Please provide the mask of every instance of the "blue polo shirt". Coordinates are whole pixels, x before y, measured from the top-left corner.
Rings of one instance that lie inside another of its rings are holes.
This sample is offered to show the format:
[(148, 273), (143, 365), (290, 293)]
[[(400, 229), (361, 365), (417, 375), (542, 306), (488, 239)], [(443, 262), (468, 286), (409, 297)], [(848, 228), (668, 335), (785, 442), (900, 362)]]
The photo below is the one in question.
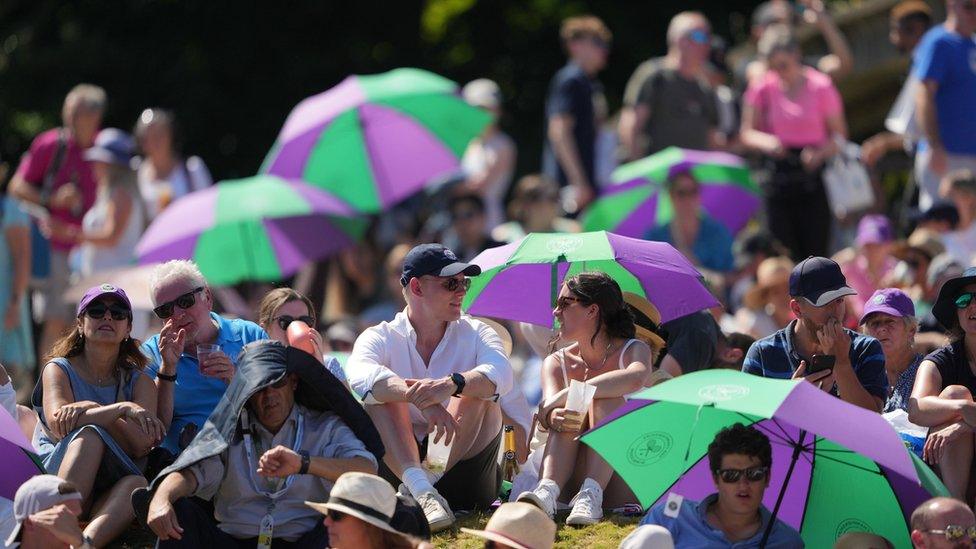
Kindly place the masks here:
[[(794, 319), (785, 328), (754, 342), (748, 351), (741, 371), (764, 377), (782, 379), (790, 379), (802, 359), (811, 364), (811, 357), (801, 356), (793, 341), (794, 327), (798, 321)], [(884, 364), (884, 356), (880, 342), (874, 338), (845, 328), (851, 339), (849, 358), (854, 371), (862, 386), (871, 394), (878, 397), (884, 402), (887, 398), (888, 382)]]
[[(227, 384), (219, 379), (203, 375), (200, 371), (197, 359), (184, 353), (180, 357), (177, 367), (174, 395), (174, 413), (169, 430), (161, 446), (175, 455), (179, 454), (179, 435), (186, 423), (194, 423), (201, 429), (226, 390)], [(212, 312), (210, 316), (219, 325), (216, 343), (235, 365), (239, 353), (245, 345), (252, 342), (269, 338), (266, 332), (255, 323), (240, 319), (226, 319)], [(149, 359), (147, 374), (154, 380), (162, 362), (159, 347), (159, 334), (155, 334), (142, 345), (142, 351)]]
[[(675, 549), (722, 548), (734, 548), (739, 549), (758, 548), (772, 514), (764, 507), (759, 507), (762, 525), (755, 536), (749, 539), (734, 543), (728, 541), (722, 531), (711, 527), (706, 520), (707, 508), (717, 500), (717, 494), (713, 494), (698, 502), (685, 499), (682, 503), (676, 517), (666, 516), (665, 507), (668, 502), (663, 502), (653, 507), (641, 521), (639, 525), (656, 525), (664, 527), (671, 533)], [(778, 519), (775, 520), (766, 545), (770, 549), (776, 548), (791, 549), (804, 547), (804, 543), (796, 530)]]
[[(703, 212), (700, 216), (700, 227), (692, 248), (693, 252), (703, 268), (721, 272), (728, 272), (734, 269), (734, 260), (732, 250), (734, 240), (730, 231), (720, 222)], [(646, 240), (664, 242), (674, 245), (674, 240), (671, 231), (671, 222), (652, 228), (645, 236)]]
[(915, 51), (913, 62), (913, 75), (920, 80), (931, 80), (938, 84), (935, 99), (939, 132), (946, 150), (951, 153), (976, 156), (976, 110), (973, 106), (973, 99), (976, 95), (976, 44), (971, 37), (965, 37), (949, 31), (941, 24), (927, 31)]

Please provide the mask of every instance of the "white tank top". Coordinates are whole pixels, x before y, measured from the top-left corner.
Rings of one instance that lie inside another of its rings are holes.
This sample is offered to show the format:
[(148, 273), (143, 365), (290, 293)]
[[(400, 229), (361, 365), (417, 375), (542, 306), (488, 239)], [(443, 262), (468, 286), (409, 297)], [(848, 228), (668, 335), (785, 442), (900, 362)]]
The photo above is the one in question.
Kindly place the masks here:
[[(557, 355), (560, 363), (560, 370), (563, 376), (565, 387), (568, 387), (570, 384), (565, 364), (565, 349), (560, 349)], [(623, 369), (625, 366), (623, 357), (630, 345), (638, 341), (637, 339), (629, 339), (624, 345), (621, 350), (618, 362), (618, 369)]]

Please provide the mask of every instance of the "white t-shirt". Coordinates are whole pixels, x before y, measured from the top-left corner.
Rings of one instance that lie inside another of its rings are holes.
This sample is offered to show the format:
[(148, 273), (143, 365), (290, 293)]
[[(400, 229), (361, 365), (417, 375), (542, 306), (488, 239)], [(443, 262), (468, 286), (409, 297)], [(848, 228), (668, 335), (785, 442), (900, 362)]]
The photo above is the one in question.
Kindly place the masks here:
[(947, 253), (965, 267), (973, 264), (973, 257), (976, 252), (976, 221), (966, 228), (944, 234), (942, 239)]
[[(462, 169), (467, 176), (475, 176), (483, 174), (499, 161), (500, 156), (504, 150), (515, 150), (514, 143), (511, 138), (501, 131), (497, 131), (485, 141), (480, 137), (472, 140), (468, 146), (462, 159)], [(511, 182), (514, 168), (514, 162), (512, 168), (502, 173), (493, 181), (489, 182), (483, 192), (482, 197), (485, 203), (486, 217), (486, 226), (490, 229), (502, 223), (505, 218), (503, 207), (504, 196)]]
[(152, 177), (152, 171), (147, 161), (140, 161), (137, 176), (139, 189), (146, 207), (150, 219), (154, 218), (167, 206), (175, 200), (191, 192), (203, 189), (212, 185), (212, 177), (205, 164), (199, 157), (191, 156), (184, 161), (178, 162), (166, 179), (156, 179)]
[[(424, 363), (416, 348), (416, 333), (408, 319), (405, 311), (400, 311), (392, 322), (384, 322), (365, 331), (358, 337), (345, 369), (351, 389), (367, 402), (372, 402), (371, 391), (376, 382), (394, 377), (418, 379), (433, 379), (446, 377), (452, 374), (473, 371), (480, 372), (495, 384), (497, 394), (504, 396), (513, 389), (513, 372), (500, 338), (490, 326), (466, 315), (447, 324), (445, 334), (431, 356), (429, 365)], [(415, 436), (420, 441), (427, 433), (427, 421), (416, 407), (411, 405), (410, 410)], [(441, 404), (448, 405), (449, 398)]]

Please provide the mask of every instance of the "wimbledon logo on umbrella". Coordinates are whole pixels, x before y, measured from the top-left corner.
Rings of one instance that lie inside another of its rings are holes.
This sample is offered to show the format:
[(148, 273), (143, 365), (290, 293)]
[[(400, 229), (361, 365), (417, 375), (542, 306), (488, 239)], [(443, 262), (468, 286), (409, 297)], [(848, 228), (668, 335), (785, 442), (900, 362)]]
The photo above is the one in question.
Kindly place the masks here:
[(564, 255), (572, 252), (580, 248), (583, 243), (583, 239), (578, 237), (573, 237), (564, 237), (552, 238), (546, 242), (546, 249), (551, 253)]
[(744, 398), (749, 395), (750, 389), (745, 386), (729, 384), (715, 384), (702, 387), (698, 392), (698, 396), (703, 400), (715, 402), (722, 402)]
[(639, 466), (643, 466), (656, 463), (665, 457), (673, 446), (673, 439), (670, 434), (663, 432), (652, 432), (643, 434), (633, 441), (628, 448), (627, 453), (627, 459), (632, 465)]

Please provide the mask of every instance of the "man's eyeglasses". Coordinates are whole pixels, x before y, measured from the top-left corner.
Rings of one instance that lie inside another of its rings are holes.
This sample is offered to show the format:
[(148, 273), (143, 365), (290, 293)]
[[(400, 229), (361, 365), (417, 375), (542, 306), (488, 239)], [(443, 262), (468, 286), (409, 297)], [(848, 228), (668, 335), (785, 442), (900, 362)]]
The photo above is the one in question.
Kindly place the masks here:
[(958, 309), (964, 309), (970, 305), (976, 295), (976, 293), (972, 292), (967, 292), (958, 296), (954, 301), (955, 305)]
[(726, 483), (737, 483), (744, 474), (748, 482), (759, 482), (767, 477), (769, 470), (769, 466), (756, 466), (745, 469), (720, 469), (716, 471), (719, 478)]
[(198, 287), (193, 290), (180, 296), (175, 299), (160, 305), (153, 309), (154, 314), (161, 319), (166, 319), (172, 317), (174, 310), (174, 306), (178, 307), (183, 310), (193, 307), (196, 301), (195, 294), (204, 290), (204, 287)]
[(292, 322), (296, 321), (300, 321), (311, 327), (314, 327), (315, 323), (314, 319), (309, 315), (305, 315), (294, 317), (287, 315), (281, 315), (273, 319), (283, 331), (286, 331)]
[(556, 308), (560, 310), (564, 310), (570, 306), (575, 303), (581, 303), (584, 301), (580, 298), (569, 296), (564, 296), (560, 297), (556, 300)]
[(442, 287), (449, 292), (456, 292), (459, 288), (467, 291), (471, 285), (471, 280), (468, 278), (448, 278), (441, 283)]
[(941, 530), (921, 530), (921, 532), (932, 534), (944, 535), (949, 542), (962, 540), (967, 537), (971, 541), (976, 541), (976, 526), (971, 526), (967, 527), (956, 525), (949, 525)]
[(709, 33), (701, 29), (697, 29), (692, 31), (687, 35), (690, 40), (695, 43), (700, 45), (709, 44), (710, 42), (710, 37)]
[(112, 319), (118, 321), (131, 318), (131, 311), (123, 306), (117, 305), (106, 305), (102, 303), (95, 303), (86, 308), (84, 312), (89, 318), (97, 320), (103, 319), (106, 312), (110, 313)]

